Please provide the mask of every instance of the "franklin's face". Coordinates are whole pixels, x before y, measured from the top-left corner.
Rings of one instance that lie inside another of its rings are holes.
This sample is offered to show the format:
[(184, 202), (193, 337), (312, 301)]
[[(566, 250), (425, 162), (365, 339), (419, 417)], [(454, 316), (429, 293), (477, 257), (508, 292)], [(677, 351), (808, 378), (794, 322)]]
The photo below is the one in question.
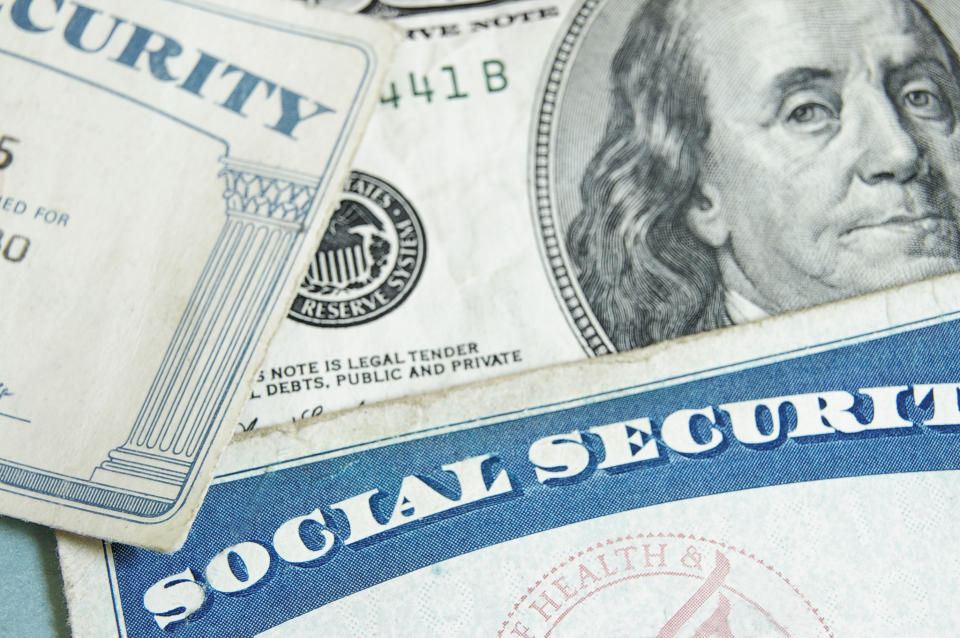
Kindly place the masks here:
[(711, 129), (703, 184), (704, 204), (688, 215), (696, 234), (718, 249), (725, 284), (772, 313), (799, 308), (959, 269), (957, 217), (960, 212), (960, 141), (957, 131), (960, 88), (952, 75), (946, 49), (929, 24), (909, 3), (900, 0), (710, 0), (692, 3), (698, 11), (693, 38), (703, 68)]

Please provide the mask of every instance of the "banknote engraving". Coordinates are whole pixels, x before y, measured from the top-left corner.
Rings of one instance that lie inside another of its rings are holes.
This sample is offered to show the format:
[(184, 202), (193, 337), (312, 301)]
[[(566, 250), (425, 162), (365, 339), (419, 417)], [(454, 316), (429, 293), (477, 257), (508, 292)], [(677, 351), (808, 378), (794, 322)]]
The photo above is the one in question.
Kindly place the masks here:
[[(854, 2), (743, 1), (723, 3), (652, 0), (635, 9), (633, 3), (587, 0), (562, 42), (544, 89), (534, 149), (535, 204), (546, 259), (567, 315), (587, 351), (596, 354), (638, 347), (692, 333), (754, 320), (960, 269), (957, 214), (960, 209), (960, 143), (955, 133), (960, 106), (960, 62), (936, 18), (922, 3), (909, 0)], [(609, 95), (606, 120), (578, 105), (572, 93), (592, 89)], [(600, 65), (610, 67), (602, 87), (588, 77)], [(583, 160), (569, 158), (589, 140), (596, 140)], [(613, 38), (617, 17), (628, 27)], [(579, 183), (576, 194), (561, 182)]]
[[(563, 561), (544, 570), (518, 598), (497, 632), (499, 637), (532, 638), (536, 636), (621, 635), (625, 632), (659, 638), (690, 636), (697, 638), (744, 638), (748, 636), (833, 636), (820, 610), (777, 569), (751, 552), (725, 542), (694, 534), (646, 532), (601, 539), (594, 544), (571, 552)], [(621, 609), (628, 599), (630, 610)]]
[(415, 287), (423, 270), (426, 257), (426, 239), (421, 222), (414, 208), (398, 190), (380, 178), (354, 171), (347, 182), (344, 193), (299, 290), (288, 316), (292, 319), (310, 325), (326, 327), (350, 326), (369, 322), (388, 313), (402, 303)]
[[(425, 230), (429, 257), (417, 284), (403, 301), (375, 319), (347, 327), (327, 311), (352, 313), (351, 302), (365, 317), (371, 315), (362, 298), (346, 301), (349, 291), (325, 302), (315, 293), (301, 293), (274, 338), (240, 420), (243, 428), (263, 428), (348, 408), (581, 357), (582, 351), (556, 307), (548, 279), (544, 276), (527, 214), (527, 129), (533, 109), (538, 78), (563, 15), (574, 0), (527, 0), (489, 7), (402, 18), (394, 23), (407, 32), (380, 92), (380, 103), (353, 167), (387, 184), (411, 205)], [(309, 301), (305, 321), (295, 319), (301, 306)], [(537, 317), (536, 321), (519, 320), (518, 309)], [(323, 256), (310, 276), (316, 286)], [(329, 326), (318, 325), (317, 310), (323, 313)], [(348, 234), (347, 242), (360, 242), (360, 238)], [(367, 294), (369, 305), (380, 305)]]
[(408, 72), (402, 81), (390, 80), (385, 87), (385, 91), (380, 100), (381, 104), (390, 105), (395, 109), (415, 104), (417, 99), (426, 104), (442, 104), (447, 101), (466, 99), (480, 91), (480, 87), (488, 94), (496, 94), (508, 88), (510, 83), (506, 64), (503, 60), (492, 58), (482, 60), (477, 66), (469, 70), (475, 72), (468, 74), (459, 72), (456, 66), (450, 64), (441, 66), (439, 76), (425, 73)]
[(510, 2), (515, 0), (394, 0), (390, 1), (376, 0), (299, 0), (304, 3), (337, 10), (363, 14), (381, 18), (393, 18), (405, 16), (486, 6)]
[[(401, 382), (415, 383), (440, 379), (455, 379), (481, 371), (514, 368), (524, 363), (522, 350), (502, 351), (488, 351), (475, 341), (424, 348), (420, 348), (298, 362), (274, 366), (260, 370), (256, 377), (250, 396), (251, 402), (271, 397), (304, 395), (306, 403), (293, 417), (293, 422), (319, 416), (328, 410), (325, 404), (331, 390), (375, 387)], [(239, 421), (239, 429), (247, 431), (259, 426), (259, 416)], [(309, 399), (315, 393), (316, 399)]]

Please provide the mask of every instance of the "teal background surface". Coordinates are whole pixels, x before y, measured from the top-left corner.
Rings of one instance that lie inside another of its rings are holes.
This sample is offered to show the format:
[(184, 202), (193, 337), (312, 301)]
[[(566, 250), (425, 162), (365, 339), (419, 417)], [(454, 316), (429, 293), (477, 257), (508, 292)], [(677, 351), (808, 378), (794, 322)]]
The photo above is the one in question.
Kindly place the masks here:
[(13, 519), (0, 517), (0, 625), (3, 635), (16, 636), (23, 638), (68, 638), (66, 608), (57, 558), (55, 536), (51, 529)]

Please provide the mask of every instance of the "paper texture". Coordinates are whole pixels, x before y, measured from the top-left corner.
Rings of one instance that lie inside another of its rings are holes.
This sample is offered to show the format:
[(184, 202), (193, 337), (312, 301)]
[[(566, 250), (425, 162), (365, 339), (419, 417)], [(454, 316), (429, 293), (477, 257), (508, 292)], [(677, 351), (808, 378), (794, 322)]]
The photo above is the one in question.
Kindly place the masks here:
[(395, 56), (337, 212), (260, 369), (240, 419), (242, 429), (274, 425), (381, 400), (430, 391), (584, 356), (557, 306), (537, 250), (528, 192), (529, 131), (540, 77), (571, 2), (531, 2), (521, 1), (411, 15), (390, 22), (406, 34)]
[(390, 0), (386, 2), (379, 0), (296, 0), (310, 5), (390, 19), (415, 14), (434, 13), (453, 10), (474, 8), (507, 3), (516, 0)]
[[(959, 83), (951, 41), (960, 43), (960, 14), (952, 2), (926, 1), (932, 20), (899, 1), (856, 3), (741, 2), (722, 16), (680, 2), (590, 1), (586, 2), (511, 2), (424, 14), (403, 13), (392, 23), (406, 31), (337, 214), (263, 363), (239, 422), (243, 430), (297, 420), (353, 406), (649, 344), (859, 294), (958, 269), (958, 146), (956, 127)], [(385, 3), (370, 3), (363, 11), (381, 11)]]
[(851, 636), (952, 635), (959, 629), (952, 601), (957, 541), (952, 519), (959, 496), (957, 438), (960, 427), (960, 371), (951, 355), (960, 319), (960, 279), (951, 277), (622, 355), (477, 384), (435, 395), (353, 410), (301, 427), (271, 428), (239, 438), (224, 455), (215, 481), (184, 547), (173, 556), (60, 534), (59, 546), (73, 631), (76, 636), (189, 636), (430, 635)]
[(222, 6), (201, 2), (156, 0), (132, 3), (104, 0), (81, 4), (14, 2), (0, 9), (5, 85), (16, 88), (0, 97), (5, 151), (0, 211), (0, 283), (5, 301), (0, 307), (0, 486), (4, 491), (0, 512), (63, 529), (168, 550), (180, 544), (207, 486), (214, 463), (230, 436), (253, 369), (290, 299), (293, 286), (318, 241), (362, 129), (395, 37), (387, 25), (298, 6), (249, 0)]

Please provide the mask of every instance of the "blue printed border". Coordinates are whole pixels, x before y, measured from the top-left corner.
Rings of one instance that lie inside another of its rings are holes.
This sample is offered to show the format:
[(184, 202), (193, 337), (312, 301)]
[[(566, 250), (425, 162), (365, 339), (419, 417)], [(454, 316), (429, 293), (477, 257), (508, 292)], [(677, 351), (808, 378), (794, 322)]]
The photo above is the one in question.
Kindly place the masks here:
[[(297, 515), (340, 498), (386, 484), (392, 474), (416, 472), (439, 461), (450, 462), (481, 451), (508, 455), (516, 462), (523, 450), (509, 441), (619, 420), (638, 403), (650, 408), (672, 393), (686, 398), (703, 390), (707, 396), (757, 392), (756, 388), (737, 385), (744, 379), (763, 375), (768, 391), (820, 384), (824, 365), (833, 365), (830, 375), (846, 384), (900, 382), (905, 375), (917, 382), (960, 378), (960, 367), (949, 354), (960, 324), (960, 313), (956, 312), (855, 336), (579, 398), (418, 431), (271, 463), (217, 476), (184, 548), (171, 556), (105, 542), (102, 547), (119, 636), (164, 635), (141, 605), (144, 586), (189, 567), (200, 569), (214, 553), (239, 540), (258, 540), (282, 518)], [(342, 549), (330, 564), (330, 570), (289, 569), (249, 596), (219, 598), (212, 608), (173, 632), (177, 636), (244, 635), (264, 630), (357, 591), (466, 552), (595, 517), (660, 503), (717, 493), (828, 478), (960, 468), (960, 451), (953, 432), (918, 436), (854, 437), (830, 449), (803, 444), (769, 452), (741, 449), (724, 462), (724, 456), (687, 460), (671, 474), (669, 462), (646, 471), (608, 476), (599, 485), (590, 477), (569, 487), (543, 488), (535, 494), (528, 482), (517, 495), (486, 508), (432, 522), (357, 549)], [(644, 475), (673, 483), (658, 494), (636, 492)], [(250, 509), (251, 488), (269, 503)], [(795, 464), (821, 452), (814, 469)], [(304, 591), (305, 586), (312, 593), (286, 600), (283, 592)], [(912, 458), (905, 462), (897, 454), (909, 449)], [(891, 363), (910, 355), (899, 369)], [(864, 371), (870, 380), (858, 378), (857, 371)], [(771, 370), (787, 375), (769, 377)]]
[(932, 326), (960, 320), (960, 311), (957, 311), (844, 338), (755, 358), (650, 382), (620, 388), (553, 403), (544, 404), (520, 411), (512, 411), (495, 414), (487, 417), (427, 428), (371, 441), (262, 465), (216, 476), (211, 484), (219, 484), (271, 471), (288, 468), (391, 444), (473, 428), (486, 426), (522, 417), (530, 417), (602, 401), (681, 384), (819, 353)]

